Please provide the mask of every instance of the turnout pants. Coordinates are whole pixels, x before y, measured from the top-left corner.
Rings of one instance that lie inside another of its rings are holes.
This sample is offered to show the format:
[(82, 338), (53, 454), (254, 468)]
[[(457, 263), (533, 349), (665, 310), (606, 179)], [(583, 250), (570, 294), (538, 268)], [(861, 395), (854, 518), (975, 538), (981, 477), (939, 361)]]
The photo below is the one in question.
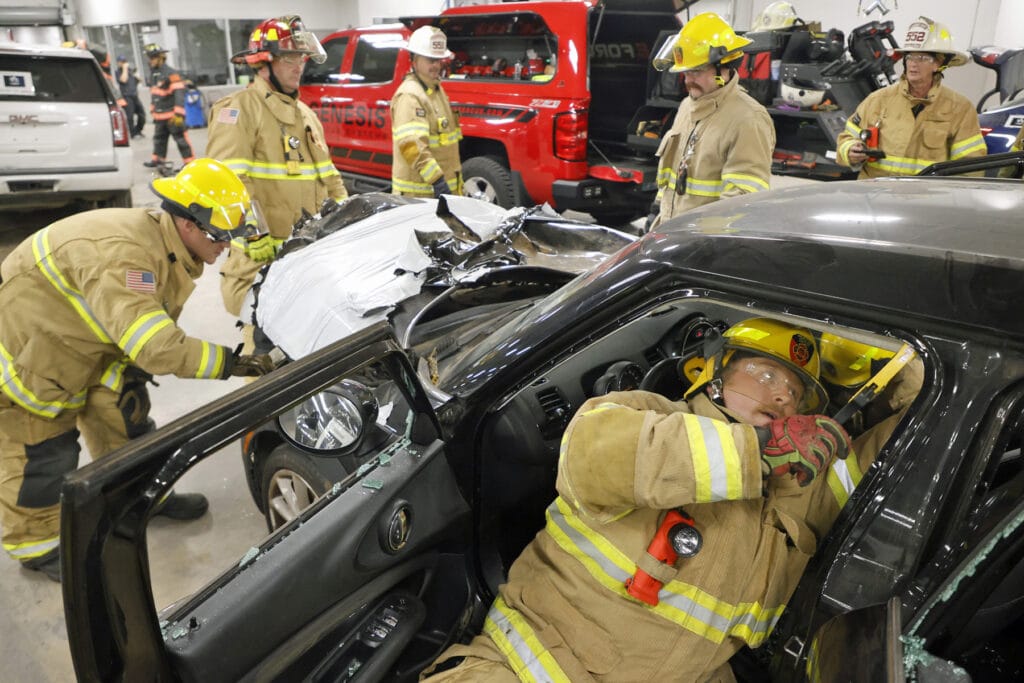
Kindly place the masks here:
[(194, 159), (193, 151), (187, 136), (184, 126), (176, 126), (170, 119), (165, 120), (154, 120), (153, 159), (161, 162), (166, 159), (169, 136), (173, 137), (176, 143), (183, 162), (186, 163)]
[(23, 562), (41, 556), (59, 545), (60, 490), (64, 477), (77, 468), (80, 454), (79, 438), (81, 434), (92, 458), (101, 457), (154, 427), (148, 416), (149, 402), (144, 377), (126, 373), (124, 387), (120, 395), (102, 386), (90, 390), (85, 407), (78, 411), (66, 411), (53, 420), (39, 417), (14, 404), (4, 395), (0, 393), (0, 517), (2, 521), (4, 550), (14, 558)]

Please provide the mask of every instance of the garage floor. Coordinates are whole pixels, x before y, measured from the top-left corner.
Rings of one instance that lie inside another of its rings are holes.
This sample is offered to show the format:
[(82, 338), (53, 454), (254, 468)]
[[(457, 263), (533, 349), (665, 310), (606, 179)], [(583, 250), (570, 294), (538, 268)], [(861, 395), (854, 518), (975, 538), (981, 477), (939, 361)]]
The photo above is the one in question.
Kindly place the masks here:
[[(176, 522), (159, 517), (150, 524), (149, 554), (157, 607), (166, 606), (204, 585), (266, 534), (264, 522), (250, 498), (241, 471), (239, 446), (233, 445), (209, 458), (188, 474), (176, 490), (202, 492), (210, 499), (210, 513), (195, 522)], [(38, 573), (26, 571), (4, 554), (0, 554), (0, 661), (4, 661), (0, 682), (26, 681), (64, 683), (75, 679), (68, 648), (60, 586)], [(232, 318), (223, 310), (218, 285), (218, 265), (207, 267), (179, 322), (189, 334), (234, 347), (241, 340)], [(171, 376), (159, 378), (159, 386), (151, 388), (154, 418), (160, 426), (242, 385), (240, 377), (226, 381), (204, 380), (183, 380)], [(0, 212), (0, 257), (5, 256), (24, 236), (62, 216), (55, 211), (27, 215)], [(157, 206), (156, 198), (148, 188), (152, 173), (140, 164), (150, 157), (152, 125), (146, 125), (146, 137), (132, 140), (135, 162), (134, 206)], [(194, 129), (188, 133), (197, 154), (205, 149), (206, 129)], [(172, 142), (170, 158), (178, 162), (177, 150)]]
[[(161, 609), (204, 585), (266, 536), (264, 521), (250, 497), (240, 468), (240, 448), (234, 444), (212, 456), (191, 471), (176, 489), (183, 492), (198, 491), (208, 496), (211, 506), (208, 515), (194, 522), (176, 522), (159, 517), (150, 524), (149, 551), (156, 606)], [(62, 683), (75, 679), (68, 647), (60, 586), (36, 572), (23, 571), (17, 563), (0, 552), (0, 659), (3, 663), (0, 683), (23, 681)], [(178, 323), (191, 335), (232, 346), (241, 340), (232, 318), (223, 309), (218, 291), (219, 264), (206, 268)], [(242, 381), (185, 380), (161, 376), (158, 387), (151, 387), (152, 415), (161, 426), (242, 385)], [(28, 215), (0, 212), (0, 259), (24, 237), (62, 216), (58, 213), (40, 212)], [(141, 164), (150, 157), (152, 125), (146, 125), (146, 138), (133, 140), (135, 163), (134, 206), (157, 206), (156, 198), (147, 187), (153, 174)], [(197, 156), (205, 149), (207, 129), (194, 129), (188, 133)], [(781, 177), (772, 179), (775, 188), (809, 181)], [(176, 146), (171, 143), (170, 159), (178, 161)]]

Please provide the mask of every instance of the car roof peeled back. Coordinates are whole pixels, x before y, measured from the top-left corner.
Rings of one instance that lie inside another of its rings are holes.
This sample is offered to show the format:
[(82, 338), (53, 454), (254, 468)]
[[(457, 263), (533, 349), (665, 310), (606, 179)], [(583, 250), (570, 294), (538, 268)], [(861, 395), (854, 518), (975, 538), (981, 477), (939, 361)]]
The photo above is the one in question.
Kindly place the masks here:
[(10, 175), (39, 173), (54, 170), (65, 172), (109, 170), (116, 168), (110, 120), (110, 94), (93, 56), (83, 50), (0, 45), (0, 174)]

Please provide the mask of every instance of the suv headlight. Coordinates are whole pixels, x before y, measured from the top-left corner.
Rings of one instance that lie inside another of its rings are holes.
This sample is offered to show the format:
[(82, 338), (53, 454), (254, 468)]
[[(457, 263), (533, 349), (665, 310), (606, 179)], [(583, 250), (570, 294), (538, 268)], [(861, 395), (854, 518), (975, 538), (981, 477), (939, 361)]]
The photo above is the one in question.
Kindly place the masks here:
[(289, 441), (314, 455), (335, 456), (356, 450), (368, 431), (375, 425), (378, 409), (376, 399), (366, 386), (351, 380), (344, 380), (338, 384), (312, 396), (280, 415), (277, 420), (280, 430)]

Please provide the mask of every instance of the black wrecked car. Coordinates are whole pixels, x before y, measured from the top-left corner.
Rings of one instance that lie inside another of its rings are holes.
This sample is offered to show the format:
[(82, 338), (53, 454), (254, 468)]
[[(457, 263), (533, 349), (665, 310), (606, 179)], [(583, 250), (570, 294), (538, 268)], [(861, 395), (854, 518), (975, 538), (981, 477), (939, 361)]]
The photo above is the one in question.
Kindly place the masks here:
[[(299, 220), (280, 255), (261, 273), (242, 319), (253, 324), (259, 350), (270, 351), (273, 347), (294, 361), (376, 322), (387, 321), (406, 348), (418, 347), (422, 338), (451, 345), (461, 343), (447, 331), (458, 326), (458, 335), (481, 335), (493, 328), (495, 315), (517, 301), (527, 301), (552, 292), (637, 239), (615, 229), (563, 217), (546, 206), (505, 209), (485, 201), (450, 195), (435, 201), (368, 192), (339, 205), (330, 201), (322, 213)], [(242, 439), (242, 465), (251, 494), (271, 531), (292, 519), (314, 500), (358, 468), (364, 458), (381, 446), (373, 437), (339, 448), (338, 432), (345, 417), (344, 407), (335, 405), (337, 393), (326, 392), (313, 397), (249, 433)], [(431, 347), (424, 359), (427, 364), (444, 362)], [(347, 384), (335, 389), (346, 395)]]
[[(433, 320), (433, 332), (397, 335), (382, 322), (310, 354), (74, 473), (63, 488), (62, 572), (69, 640), (77, 674), (83, 681), (181, 680), (411, 681), (448, 645), (476, 634), (509, 564), (544, 523), (544, 510), (553, 497), (559, 437), (574, 409), (587, 397), (614, 389), (642, 387), (677, 398), (686, 384), (687, 362), (710, 331), (753, 316), (769, 316), (920, 360), (921, 384), (910, 403), (888, 419), (887, 437), (853, 489), (766, 643), (732, 659), (741, 681), (1008, 680), (1022, 676), (1024, 656), (1017, 643), (1024, 609), (1024, 324), (1019, 305), (1024, 296), (1024, 184), (1002, 179), (912, 178), (840, 183), (769, 192), (701, 207), (646, 236), (550, 294), (494, 304), (485, 320)], [(274, 417), (287, 422), (296, 405), (320, 404), (320, 421), (306, 422), (332, 439), (323, 456), (348, 461), (349, 475), (197, 593), (157, 614), (150, 579), (145, 533), (156, 502), (195, 462)], [(864, 386), (860, 415), (870, 414), (879, 370)], [(830, 412), (848, 411), (838, 398)]]

